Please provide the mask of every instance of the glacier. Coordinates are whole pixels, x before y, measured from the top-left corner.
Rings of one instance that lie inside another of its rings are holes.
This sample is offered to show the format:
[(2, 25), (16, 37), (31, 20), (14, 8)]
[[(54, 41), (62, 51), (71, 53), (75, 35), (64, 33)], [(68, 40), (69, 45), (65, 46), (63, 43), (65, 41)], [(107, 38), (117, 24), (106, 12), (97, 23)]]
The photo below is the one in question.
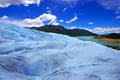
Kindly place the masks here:
[(5, 23), (0, 23), (0, 80), (120, 80), (120, 51), (109, 48), (91, 41), (83, 41), (64, 35), (52, 33), (47, 33), (39, 31), (29, 29), (17, 26), (17, 25)]

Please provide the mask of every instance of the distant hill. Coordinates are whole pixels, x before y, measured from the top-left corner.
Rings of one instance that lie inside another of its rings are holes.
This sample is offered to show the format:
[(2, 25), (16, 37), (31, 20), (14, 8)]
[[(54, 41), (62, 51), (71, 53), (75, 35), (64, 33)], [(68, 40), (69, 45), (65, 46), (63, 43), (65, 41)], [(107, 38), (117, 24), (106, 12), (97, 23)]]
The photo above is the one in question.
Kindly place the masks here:
[[(111, 34), (104, 35), (94, 36), (95, 39), (98, 39), (102, 42), (109, 42), (116, 43), (120, 43), (120, 33), (109, 33)], [(107, 45), (109, 47), (116, 48), (117, 50), (117, 47), (114, 47)], [(120, 49), (119, 47), (118, 49)]]
[(112, 33), (110, 34), (109, 34), (103, 37), (105, 37), (115, 39), (120, 39), (120, 33)]
[(41, 31), (50, 32), (62, 34), (72, 36), (96, 36), (97, 34), (90, 32), (86, 30), (80, 29), (67, 29), (62, 26), (50, 25), (44, 25), (46, 26), (38, 27), (33, 27), (29, 29), (33, 29)]

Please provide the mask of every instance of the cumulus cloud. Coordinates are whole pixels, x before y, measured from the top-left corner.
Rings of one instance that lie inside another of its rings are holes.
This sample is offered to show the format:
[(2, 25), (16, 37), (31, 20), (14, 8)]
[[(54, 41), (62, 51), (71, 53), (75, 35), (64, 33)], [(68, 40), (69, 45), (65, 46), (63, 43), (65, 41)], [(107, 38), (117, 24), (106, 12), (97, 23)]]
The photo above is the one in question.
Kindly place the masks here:
[(0, 0), (0, 7), (3, 7), (1, 8), (7, 7), (11, 5), (18, 5), (22, 4), (26, 6), (29, 6), (31, 4), (37, 4), (39, 6), (41, 0)]
[[(2, 22), (4, 18), (5, 19), (4, 22), (12, 23), (15, 24), (26, 27), (31, 27), (36, 26), (37, 27), (42, 26), (46, 24), (58, 25), (60, 24), (57, 22), (57, 17), (56, 16), (49, 13), (45, 13), (41, 15), (40, 16), (33, 19), (29, 18), (27, 18), (23, 20), (17, 21), (19, 20), (11, 20), (7, 17), (6, 19), (6, 16), (1, 17), (0, 21), (1, 20)], [(47, 22), (48, 23), (46, 23), (46, 22)]]
[(76, 15), (75, 17), (68, 21), (65, 22), (67, 23), (71, 23), (77, 20), (78, 18)]
[(49, 13), (45, 14), (47, 13), (45, 13), (43, 14), (38, 17), (34, 19), (29, 19), (29, 18), (24, 20), (23, 22), (27, 23), (28, 24), (34, 26), (32, 25), (39, 26), (37, 25), (41, 26), (44, 25), (44, 22), (48, 22), (48, 24), (57, 25), (60, 23), (57, 23), (57, 17), (56, 16)]

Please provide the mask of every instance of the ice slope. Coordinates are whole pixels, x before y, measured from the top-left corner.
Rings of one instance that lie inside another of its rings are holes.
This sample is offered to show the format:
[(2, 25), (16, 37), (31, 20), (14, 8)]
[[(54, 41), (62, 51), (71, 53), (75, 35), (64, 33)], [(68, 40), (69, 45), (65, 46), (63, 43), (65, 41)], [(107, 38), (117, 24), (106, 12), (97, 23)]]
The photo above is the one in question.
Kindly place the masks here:
[(29, 29), (10, 24), (4, 23), (0, 23), (0, 80), (120, 80), (120, 51), (114, 50), (101, 45), (93, 42), (86, 42), (82, 41), (63, 35), (50, 33), (46, 33), (33, 30), (29, 30)]

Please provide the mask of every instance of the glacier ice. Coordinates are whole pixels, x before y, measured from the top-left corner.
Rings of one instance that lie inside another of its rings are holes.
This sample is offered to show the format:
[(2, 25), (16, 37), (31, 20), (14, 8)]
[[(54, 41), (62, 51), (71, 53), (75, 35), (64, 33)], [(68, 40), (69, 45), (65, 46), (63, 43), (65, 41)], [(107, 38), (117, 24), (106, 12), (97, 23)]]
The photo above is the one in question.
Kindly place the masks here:
[(0, 80), (120, 80), (120, 51), (114, 50), (101, 45), (94, 42), (88, 41), (81, 41), (77, 39), (69, 37), (65, 35), (56, 34), (52, 33), (47, 33), (34, 30), (32, 30), (15, 25), (6, 23), (0, 23)]

